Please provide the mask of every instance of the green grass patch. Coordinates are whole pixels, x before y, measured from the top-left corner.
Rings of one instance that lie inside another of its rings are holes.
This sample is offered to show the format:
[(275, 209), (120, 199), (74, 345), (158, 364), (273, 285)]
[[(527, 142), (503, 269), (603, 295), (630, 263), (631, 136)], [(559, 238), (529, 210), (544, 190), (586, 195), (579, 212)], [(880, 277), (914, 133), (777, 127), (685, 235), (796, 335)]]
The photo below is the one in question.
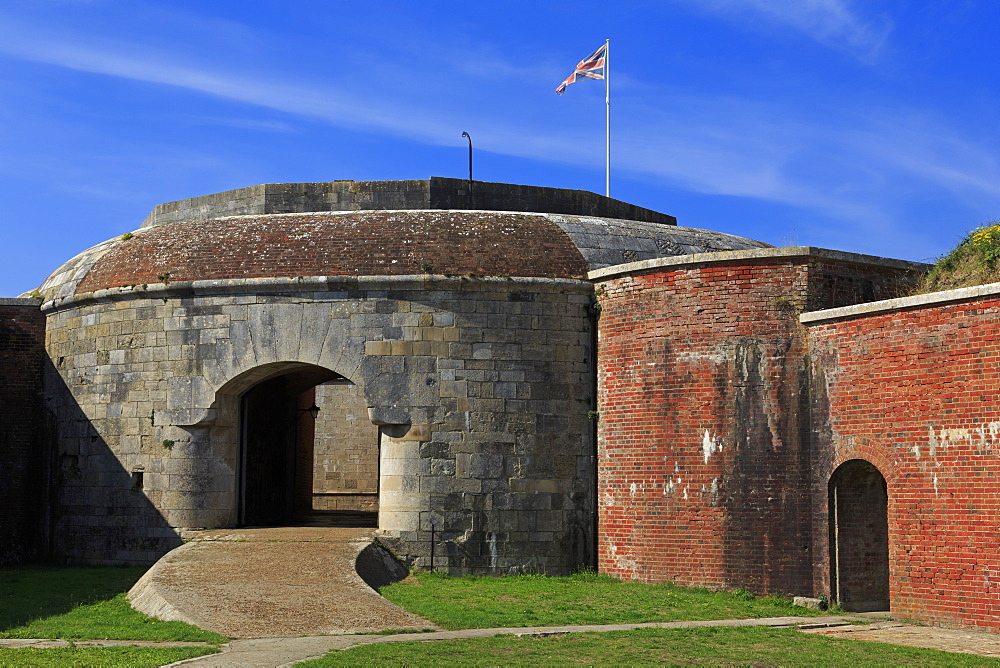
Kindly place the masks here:
[(141, 640), (224, 642), (225, 637), (181, 622), (164, 622), (150, 618), (132, 609), (125, 599), (125, 593), (146, 569), (142, 567), (98, 567), (24, 567), (0, 569), (0, 638), (126, 639)]
[(620, 581), (606, 575), (587, 573), (564, 577), (535, 576), (483, 577), (470, 576), (456, 577), (433, 573), (419, 573), (405, 580), (382, 588), (381, 593), (392, 602), (447, 629), (512, 627), (578, 624), (631, 623), (786, 616), (792, 615), (807, 616), (821, 613), (792, 605), (790, 601), (779, 598), (757, 598), (745, 592), (716, 592), (667, 584), (649, 584)]
[(991, 221), (968, 233), (951, 252), (937, 261), (916, 290), (917, 294), (972, 286), (996, 282), (1000, 282), (1000, 221)]
[(133, 668), (160, 666), (185, 659), (217, 653), (218, 649), (207, 647), (166, 648), (108, 647), (106, 648), (20, 648), (16, 649), (0, 648), (0, 666), (22, 666), (43, 667), (88, 666), (115, 667), (119, 666)]
[(835, 639), (781, 629), (712, 627), (697, 629), (642, 629), (631, 631), (569, 634), (549, 637), (498, 636), (493, 638), (464, 640), (385, 643), (332, 652), (324, 658), (301, 664), (311, 666), (367, 665), (390, 666), (450, 665), (477, 666), (520, 665), (641, 665), (825, 666), (847, 665), (861, 667), (908, 666), (996, 666), (1000, 662), (990, 658), (869, 642)]

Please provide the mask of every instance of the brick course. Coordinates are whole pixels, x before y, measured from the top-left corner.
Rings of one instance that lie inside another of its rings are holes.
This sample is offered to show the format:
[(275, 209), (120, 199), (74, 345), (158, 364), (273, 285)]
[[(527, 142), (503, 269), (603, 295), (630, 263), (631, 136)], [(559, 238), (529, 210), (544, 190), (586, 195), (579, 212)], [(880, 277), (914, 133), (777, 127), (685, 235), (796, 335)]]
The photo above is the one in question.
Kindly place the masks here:
[[(814, 324), (809, 327), (814, 366), (812, 419), (816, 427), (817, 485), (845, 460), (864, 459), (876, 465), (887, 480), (890, 564), (890, 594), (893, 613), (925, 622), (971, 625), (1000, 630), (1000, 559), (996, 547), (1000, 539), (1000, 497), (996, 492), (1000, 461), (1000, 338), (997, 327), (1000, 299), (995, 295), (958, 303), (936, 304)], [(814, 509), (818, 524), (826, 524), (826, 505), (817, 502)], [(819, 563), (815, 578), (829, 581), (829, 569)]]
[(904, 271), (897, 267), (825, 259), (809, 255), (728, 259), (646, 268), (604, 279), (597, 288), (602, 309), (598, 329), (599, 457), (598, 461), (599, 567), (626, 579), (676, 582), (721, 588), (744, 587), (760, 592), (813, 593), (814, 560), (807, 408), (808, 369), (805, 340), (796, 316), (801, 310), (870, 299), (891, 294)]
[(42, 407), (41, 403), (45, 321), (35, 300), (0, 300), (0, 370), (4, 379), (0, 386), (0, 517), (0, 566), (39, 558), (45, 551), (46, 519), (44, 512), (46, 486), (45, 479), (47, 460), (43, 446)]

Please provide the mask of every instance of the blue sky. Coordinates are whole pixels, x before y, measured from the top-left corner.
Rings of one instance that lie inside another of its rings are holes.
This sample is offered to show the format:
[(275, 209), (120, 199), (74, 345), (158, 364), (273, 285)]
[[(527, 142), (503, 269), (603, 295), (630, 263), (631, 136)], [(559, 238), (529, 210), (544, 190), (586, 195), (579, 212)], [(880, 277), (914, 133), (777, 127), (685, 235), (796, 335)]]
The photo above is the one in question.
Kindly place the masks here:
[(591, 81), (572, 85), (561, 98), (553, 91), (578, 61), (610, 37), (613, 141), (611, 196), (677, 216), (682, 225), (720, 230), (780, 245), (810, 245), (916, 260), (932, 259), (950, 249), (966, 231), (1000, 216), (1000, 3), (991, 0), (640, 0), (617, 6), (586, 2), (422, 2), (55, 0), (4, 0), (0, 5), (0, 249), (0, 297), (32, 290), (58, 265), (84, 248), (132, 229), (159, 203), (260, 183), (464, 177), (467, 169), (464, 130), (474, 137), (476, 179), (603, 191), (603, 85)]

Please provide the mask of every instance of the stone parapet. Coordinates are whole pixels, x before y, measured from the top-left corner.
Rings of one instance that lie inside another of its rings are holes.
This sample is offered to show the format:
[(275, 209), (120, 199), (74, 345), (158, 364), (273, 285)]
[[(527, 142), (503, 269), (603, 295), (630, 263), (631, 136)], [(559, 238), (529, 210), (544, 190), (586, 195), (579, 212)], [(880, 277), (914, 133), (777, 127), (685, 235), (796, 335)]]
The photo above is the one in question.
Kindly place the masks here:
[(445, 209), (459, 210), (557, 213), (615, 218), (671, 225), (677, 224), (674, 217), (586, 191), (477, 181), (458, 179), (432, 177), (426, 180), (380, 181), (356, 181), (346, 180), (317, 183), (264, 184), (157, 205), (141, 225), (145, 228), (169, 223), (201, 220), (229, 216), (330, 211)]

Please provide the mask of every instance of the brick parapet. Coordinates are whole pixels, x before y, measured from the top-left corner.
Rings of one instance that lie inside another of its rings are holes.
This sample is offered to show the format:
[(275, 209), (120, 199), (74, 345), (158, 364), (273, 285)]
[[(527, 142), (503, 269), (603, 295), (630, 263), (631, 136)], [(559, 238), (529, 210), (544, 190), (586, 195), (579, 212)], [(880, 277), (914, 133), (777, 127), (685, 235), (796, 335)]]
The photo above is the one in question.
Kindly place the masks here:
[(708, 254), (625, 265), (588, 274), (596, 283), (601, 308), (598, 328), (599, 466), (599, 568), (624, 578), (792, 593), (826, 593), (826, 583), (814, 583), (813, 561), (827, 558), (813, 550), (815, 528), (811, 518), (813, 486), (808, 414), (809, 380), (805, 333), (797, 314), (809, 308), (847, 304), (891, 294), (912, 279), (913, 264), (812, 249), (767, 249)]
[(0, 299), (0, 370), (4, 379), (0, 384), (0, 508), (0, 565), (29, 561), (43, 556), (46, 548), (47, 518), (45, 511), (47, 452), (45, 448), (42, 402), (42, 380), (44, 361), (45, 320), (39, 309), (40, 299)]
[(813, 247), (775, 247), (686, 254), (621, 264), (588, 272), (588, 278), (595, 281), (603, 281), (622, 276), (641, 273), (653, 270), (710, 263), (749, 262), (760, 260), (778, 261), (782, 260), (798, 262), (807, 257), (817, 261), (829, 261), (875, 268), (883, 268), (890, 271), (923, 272), (930, 268), (928, 264)]
[(906, 310), (933, 307), (946, 304), (992, 297), (1000, 294), (1000, 283), (988, 284), (875, 301), (837, 308), (808, 312), (800, 315), (800, 320), (803, 324), (810, 325), (850, 318), (872, 316)]
[[(995, 518), (1000, 515), (1000, 501), (995, 492), (1000, 453), (1000, 336), (995, 328), (1000, 307), (999, 285), (929, 294), (925, 296), (805, 315), (812, 355), (812, 420), (818, 454), (815, 515), (819, 525), (826, 525), (825, 480), (843, 462), (859, 458), (873, 463), (886, 478), (888, 491), (890, 594), (892, 613), (901, 617), (929, 623), (976, 626), (1000, 631), (999, 559), (995, 547), (1000, 540)], [(829, 568), (817, 568), (816, 578), (830, 580)]]

